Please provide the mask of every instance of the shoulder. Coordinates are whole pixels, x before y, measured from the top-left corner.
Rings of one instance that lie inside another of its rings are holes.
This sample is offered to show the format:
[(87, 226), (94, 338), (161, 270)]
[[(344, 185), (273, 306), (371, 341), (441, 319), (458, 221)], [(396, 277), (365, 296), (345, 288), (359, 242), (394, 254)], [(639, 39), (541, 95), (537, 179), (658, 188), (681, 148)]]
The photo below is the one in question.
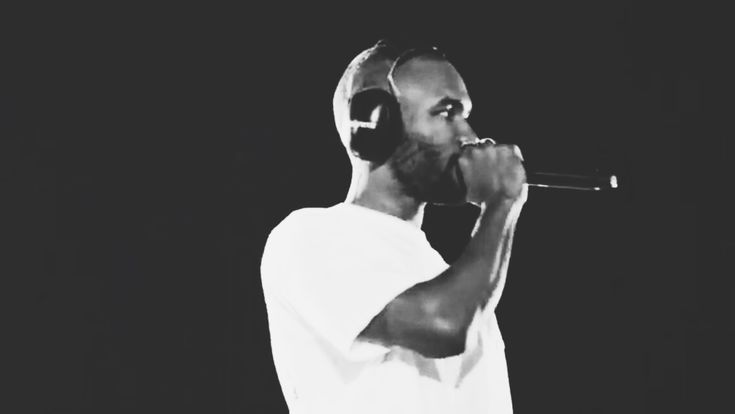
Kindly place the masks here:
[(344, 225), (341, 216), (335, 207), (326, 208), (303, 208), (292, 212), (271, 230), (266, 241), (264, 256), (278, 252), (282, 254), (307, 254), (315, 249), (322, 247), (324, 243), (333, 239), (335, 235)]
[(329, 215), (326, 208), (302, 208), (292, 212), (272, 229), (268, 237), (268, 244), (272, 244), (273, 242), (285, 239), (291, 239), (301, 237), (310, 233), (316, 229), (323, 226), (329, 222)]
[(274, 273), (281, 273), (298, 260), (298, 255), (308, 254), (305, 250), (306, 246), (313, 246), (314, 242), (309, 240), (312, 229), (319, 225), (315, 222), (319, 220), (320, 212), (318, 208), (304, 208), (292, 212), (276, 225), (270, 232), (266, 240), (261, 260), (261, 272), (263, 276)]
[(284, 286), (297, 279), (301, 280), (312, 279), (327, 271), (331, 258), (344, 256), (344, 250), (347, 246), (341, 234), (347, 230), (342, 215), (332, 207), (326, 208), (306, 208), (293, 211), (271, 230), (265, 244), (260, 263), (261, 276), (265, 284)]

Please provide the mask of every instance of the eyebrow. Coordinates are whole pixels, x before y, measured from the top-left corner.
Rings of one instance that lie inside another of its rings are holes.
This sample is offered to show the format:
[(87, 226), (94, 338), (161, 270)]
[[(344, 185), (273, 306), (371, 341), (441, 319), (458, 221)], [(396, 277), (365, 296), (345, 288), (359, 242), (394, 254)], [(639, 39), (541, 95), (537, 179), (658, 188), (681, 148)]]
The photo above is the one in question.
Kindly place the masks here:
[(448, 97), (444, 97), (435, 104), (432, 108), (440, 108), (449, 106), (458, 108), (466, 117), (471, 110), (471, 103), (466, 109), (463, 103), (459, 100), (454, 98)]

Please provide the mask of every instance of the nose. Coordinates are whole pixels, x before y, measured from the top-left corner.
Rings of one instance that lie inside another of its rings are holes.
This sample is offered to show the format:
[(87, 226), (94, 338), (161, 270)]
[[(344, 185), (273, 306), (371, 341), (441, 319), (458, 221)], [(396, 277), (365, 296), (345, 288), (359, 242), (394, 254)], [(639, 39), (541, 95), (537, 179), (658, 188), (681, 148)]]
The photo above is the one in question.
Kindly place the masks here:
[(479, 138), (466, 119), (462, 119), (457, 122), (457, 135), (459, 144), (463, 145), (474, 142), (479, 140)]

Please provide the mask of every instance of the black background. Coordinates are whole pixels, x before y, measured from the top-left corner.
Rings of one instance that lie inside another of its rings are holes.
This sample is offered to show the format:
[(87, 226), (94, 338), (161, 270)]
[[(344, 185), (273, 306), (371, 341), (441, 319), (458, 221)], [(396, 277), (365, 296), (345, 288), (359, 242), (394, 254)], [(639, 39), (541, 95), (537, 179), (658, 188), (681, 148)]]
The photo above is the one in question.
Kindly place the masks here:
[[(265, 10), (246, 5), (229, 8), (183, 8), (69, 7), (7, 10), (3, 14), (0, 98), (0, 153), (2, 165), (2, 276), (8, 316), (3, 342), (11, 345), (3, 371), (11, 383), (6, 401), (18, 413), (286, 412), (272, 362), (258, 268), (266, 235), (289, 211), (306, 206), (328, 206), (345, 198), (350, 168), (334, 127), (330, 99), (340, 75), (353, 56), (383, 36), (417, 38), (443, 48), (467, 82), (475, 107), (470, 121), (478, 134), (522, 146), (528, 168), (571, 173), (616, 172), (623, 188), (609, 194), (532, 189), (518, 227), (509, 280), (497, 314), (504, 334), (516, 413), (732, 413), (735, 334), (732, 271), (725, 268), (725, 252), (733, 251), (725, 171), (733, 140), (714, 120), (725, 113), (728, 45), (726, 13), (700, 4), (497, 2), (471, 7), (450, 3), (403, 10), (375, 5), (294, 6), (274, 2)], [(424, 230), (448, 261), (461, 252), (476, 212), (470, 208), (428, 210)]]

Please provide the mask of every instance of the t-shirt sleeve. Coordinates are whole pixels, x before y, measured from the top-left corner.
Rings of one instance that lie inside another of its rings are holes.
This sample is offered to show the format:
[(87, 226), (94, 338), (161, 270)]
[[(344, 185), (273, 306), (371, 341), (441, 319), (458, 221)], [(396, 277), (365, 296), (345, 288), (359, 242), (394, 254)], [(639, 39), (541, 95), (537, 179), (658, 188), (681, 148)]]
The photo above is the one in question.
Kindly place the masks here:
[(293, 220), (285, 222), (272, 232), (268, 240), (261, 265), (262, 276), (265, 290), (288, 309), (310, 330), (349, 359), (364, 359), (377, 357), (387, 352), (389, 348), (357, 338), (373, 318), (393, 299), (410, 287), (436, 275), (422, 274), (406, 267), (405, 260), (400, 260), (400, 249), (392, 247), (389, 240), (375, 240), (370, 237), (357, 237), (345, 233), (337, 226), (313, 226)]

